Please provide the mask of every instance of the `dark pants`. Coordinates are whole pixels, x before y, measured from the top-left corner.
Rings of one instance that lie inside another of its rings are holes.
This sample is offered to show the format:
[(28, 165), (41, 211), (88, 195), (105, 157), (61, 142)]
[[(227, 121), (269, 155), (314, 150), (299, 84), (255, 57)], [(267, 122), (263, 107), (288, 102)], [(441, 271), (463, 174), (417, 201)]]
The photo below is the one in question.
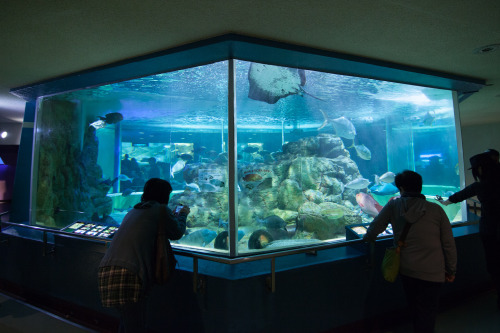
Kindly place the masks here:
[(412, 316), (413, 324), (415, 333), (421, 333), (434, 332), (435, 322), (438, 311), (440, 292), (443, 283), (426, 281), (406, 276), (401, 275), (401, 278)]
[(487, 269), (490, 274), (499, 297), (499, 307), (500, 305), (500, 224), (496, 223), (498, 221), (487, 221), (481, 220), (480, 225), (480, 234), (485, 253), (485, 257)]
[(120, 322), (119, 333), (142, 333), (147, 332), (146, 325), (146, 298), (142, 298), (139, 302), (135, 303), (129, 303), (121, 306), (117, 308), (120, 315)]

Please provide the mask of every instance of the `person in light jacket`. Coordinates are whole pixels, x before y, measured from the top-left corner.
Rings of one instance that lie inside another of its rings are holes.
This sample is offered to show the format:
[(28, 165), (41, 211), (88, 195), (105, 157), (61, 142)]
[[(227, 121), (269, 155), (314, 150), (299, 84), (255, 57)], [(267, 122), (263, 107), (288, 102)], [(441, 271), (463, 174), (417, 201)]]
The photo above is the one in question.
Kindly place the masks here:
[[(401, 197), (388, 202), (373, 220), (364, 236), (364, 241), (374, 241), (378, 235), (385, 230), (389, 223), (392, 224), (395, 246), (403, 230), (406, 222), (411, 224), (401, 252), (400, 275), (413, 319), (414, 332), (434, 332), (435, 320), (438, 311), (440, 290), (445, 281), (453, 282), (455, 278), (457, 255), (455, 244), (449, 219), (440, 205), (426, 201), (425, 196), (421, 194), (422, 188), (422, 177), (416, 172), (405, 170), (395, 176), (395, 183), (400, 192)], [(402, 214), (404, 219), (399, 218)]]

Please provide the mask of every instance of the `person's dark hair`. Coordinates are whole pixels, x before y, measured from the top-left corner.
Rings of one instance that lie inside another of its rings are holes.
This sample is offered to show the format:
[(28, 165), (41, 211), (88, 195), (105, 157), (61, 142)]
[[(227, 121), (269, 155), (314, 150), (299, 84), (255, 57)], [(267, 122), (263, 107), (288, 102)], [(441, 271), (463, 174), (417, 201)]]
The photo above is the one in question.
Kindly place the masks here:
[[(472, 175), (476, 181), (484, 181), (488, 182), (495, 178), (498, 178), (498, 169), (495, 162), (491, 157), (491, 152), (485, 152), (483, 153), (474, 155), (469, 159), (471, 166)], [(479, 168), (481, 168), (481, 173), (479, 172)]]
[(422, 185), (423, 183), (421, 175), (413, 171), (409, 170), (405, 170), (395, 176), (395, 184), (398, 189), (403, 188), (407, 192), (421, 193), (422, 189)]
[(142, 202), (149, 201), (156, 201), (162, 204), (168, 204), (169, 200), (170, 194), (172, 190), (171, 184), (167, 181), (159, 178), (151, 178), (145, 183), (143, 193), (141, 200)]
[(485, 152), (492, 156), (498, 158), (496, 159), (500, 158), (500, 152), (494, 149), (490, 148), (491, 149), (487, 149)]

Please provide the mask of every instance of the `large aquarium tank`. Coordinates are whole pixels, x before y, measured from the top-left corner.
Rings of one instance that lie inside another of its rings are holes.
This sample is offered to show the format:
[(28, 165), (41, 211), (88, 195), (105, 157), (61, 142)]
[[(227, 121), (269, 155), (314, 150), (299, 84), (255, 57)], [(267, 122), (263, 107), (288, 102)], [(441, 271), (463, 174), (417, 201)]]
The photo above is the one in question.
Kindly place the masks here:
[[(386, 203), (400, 194), (394, 184), (394, 175), (406, 169), (413, 170), (423, 175), (425, 196), (432, 201), (438, 195), (445, 198), (460, 188), (459, 159), (453, 91), (298, 68), (293, 68), (240, 60), (225, 60), (192, 67), (38, 98), (37, 105), (30, 224), (110, 238), (126, 214), (140, 200), (144, 183), (152, 176), (168, 180), (173, 188), (169, 208), (187, 204), (191, 209), (186, 234), (173, 246), (228, 255), (242, 255), (334, 241), (345, 241), (348, 227), (370, 223)], [(460, 205), (444, 207), (450, 221), (462, 221)]]

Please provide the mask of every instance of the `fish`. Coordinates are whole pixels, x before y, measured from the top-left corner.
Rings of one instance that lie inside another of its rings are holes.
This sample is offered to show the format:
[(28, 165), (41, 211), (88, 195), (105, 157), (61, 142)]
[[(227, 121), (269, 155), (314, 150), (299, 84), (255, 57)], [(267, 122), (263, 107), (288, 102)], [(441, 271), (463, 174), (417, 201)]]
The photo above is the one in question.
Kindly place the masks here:
[(94, 122), (89, 125), (93, 127), (97, 130), (101, 129), (106, 127), (106, 122), (102, 120), (98, 120)]
[(263, 177), (258, 174), (248, 174), (243, 177), (244, 182), (245, 181), (248, 182), (252, 182), (261, 180)]
[(367, 188), (367, 187), (370, 183), (371, 182), (367, 179), (363, 178), (357, 178), (353, 180), (344, 185), (345, 188), (356, 189), (362, 189)]
[(356, 200), (362, 211), (369, 215), (373, 217), (377, 216), (382, 209), (383, 207), (369, 194), (362, 192), (356, 194)]
[(114, 113), (109, 113), (104, 116), (105, 117), (99, 116), (98, 118), (103, 121), (107, 124), (114, 124), (119, 122), (123, 120), (123, 116), (122, 114), (117, 112), (112, 112)]
[(174, 164), (174, 165), (171, 170), (171, 177), (173, 178), (175, 174), (183, 170), (186, 164), (186, 161), (181, 159)]
[(185, 188), (190, 190), (192, 192), (201, 192), (201, 190), (198, 184), (194, 183), (190, 183), (185, 185)]
[(279, 100), (288, 96), (297, 94), (301, 96), (306, 94), (316, 99), (321, 100), (305, 91), (303, 87), (306, 83), (305, 71), (301, 69), (284, 67), (265, 64), (251, 63), (248, 72), (249, 89), (248, 98), (265, 102), (269, 104), (274, 104)]
[(348, 139), (354, 139), (356, 135), (356, 130), (354, 126), (347, 118), (343, 117), (339, 117), (331, 121), (334, 128), (337, 136), (342, 137)]
[(392, 172), (389, 171), (380, 176), (375, 175), (375, 184), (380, 184), (380, 182), (389, 183), (393, 183), (395, 180), (395, 174)]
[[(215, 239), (214, 244), (214, 248), (218, 249), (227, 250), (229, 247), (229, 235), (228, 231), (221, 231), (223, 232), (219, 233)], [(244, 237), (245, 233), (243, 230), (238, 230), (237, 234), (238, 240), (239, 241)]]
[(133, 180), (133, 178), (131, 178), (124, 174), (120, 174), (119, 176), (118, 174), (117, 180), (124, 181), (122, 182), (128, 181), (132, 182)]
[(359, 157), (364, 160), (371, 160), (371, 153), (369, 149), (363, 144), (359, 145), (354, 145), (354, 147), (357, 153), (358, 157)]
[(209, 229), (200, 229), (183, 236), (178, 242), (181, 244), (193, 246), (204, 247), (210, 243), (210, 242), (216, 238), (217, 234), (218, 233), (214, 231)]
[(276, 215), (273, 215), (269, 216), (264, 219), (258, 219), (257, 217), (257, 222), (269, 229), (285, 229), (285, 228), (287, 224), (282, 218)]
[(348, 139), (354, 140), (357, 133), (355, 128), (351, 121), (344, 117), (343, 116), (332, 120), (330, 120), (326, 113), (322, 109), (318, 109), (322, 114), (324, 118), (324, 122), (322, 124), (318, 129), (318, 131), (325, 127), (329, 123), (331, 123), (334, 129), (337, 136), (342, 137)]
[(422, 121), (423, 125), (428, 126), (432, 126), (432, 125), (435, 120), (435, 114), (434, 116), (431, 112), (427, 112)]
[(379, 195), (389, 195), (394, 194), (399, 192), (399, 189), (391, 183), (382, 183), (377, 185), (375, 185), (370, 188), (369, 188), (371, 192), (376, 194)]
[(254, 231), (250, 236), (248, 242), (248, 249), (261, 249), (266, 247), (269, 243), (273, 241), (273, 239), (272, 235), (268, 232), (262, 229), (261, 229)]

